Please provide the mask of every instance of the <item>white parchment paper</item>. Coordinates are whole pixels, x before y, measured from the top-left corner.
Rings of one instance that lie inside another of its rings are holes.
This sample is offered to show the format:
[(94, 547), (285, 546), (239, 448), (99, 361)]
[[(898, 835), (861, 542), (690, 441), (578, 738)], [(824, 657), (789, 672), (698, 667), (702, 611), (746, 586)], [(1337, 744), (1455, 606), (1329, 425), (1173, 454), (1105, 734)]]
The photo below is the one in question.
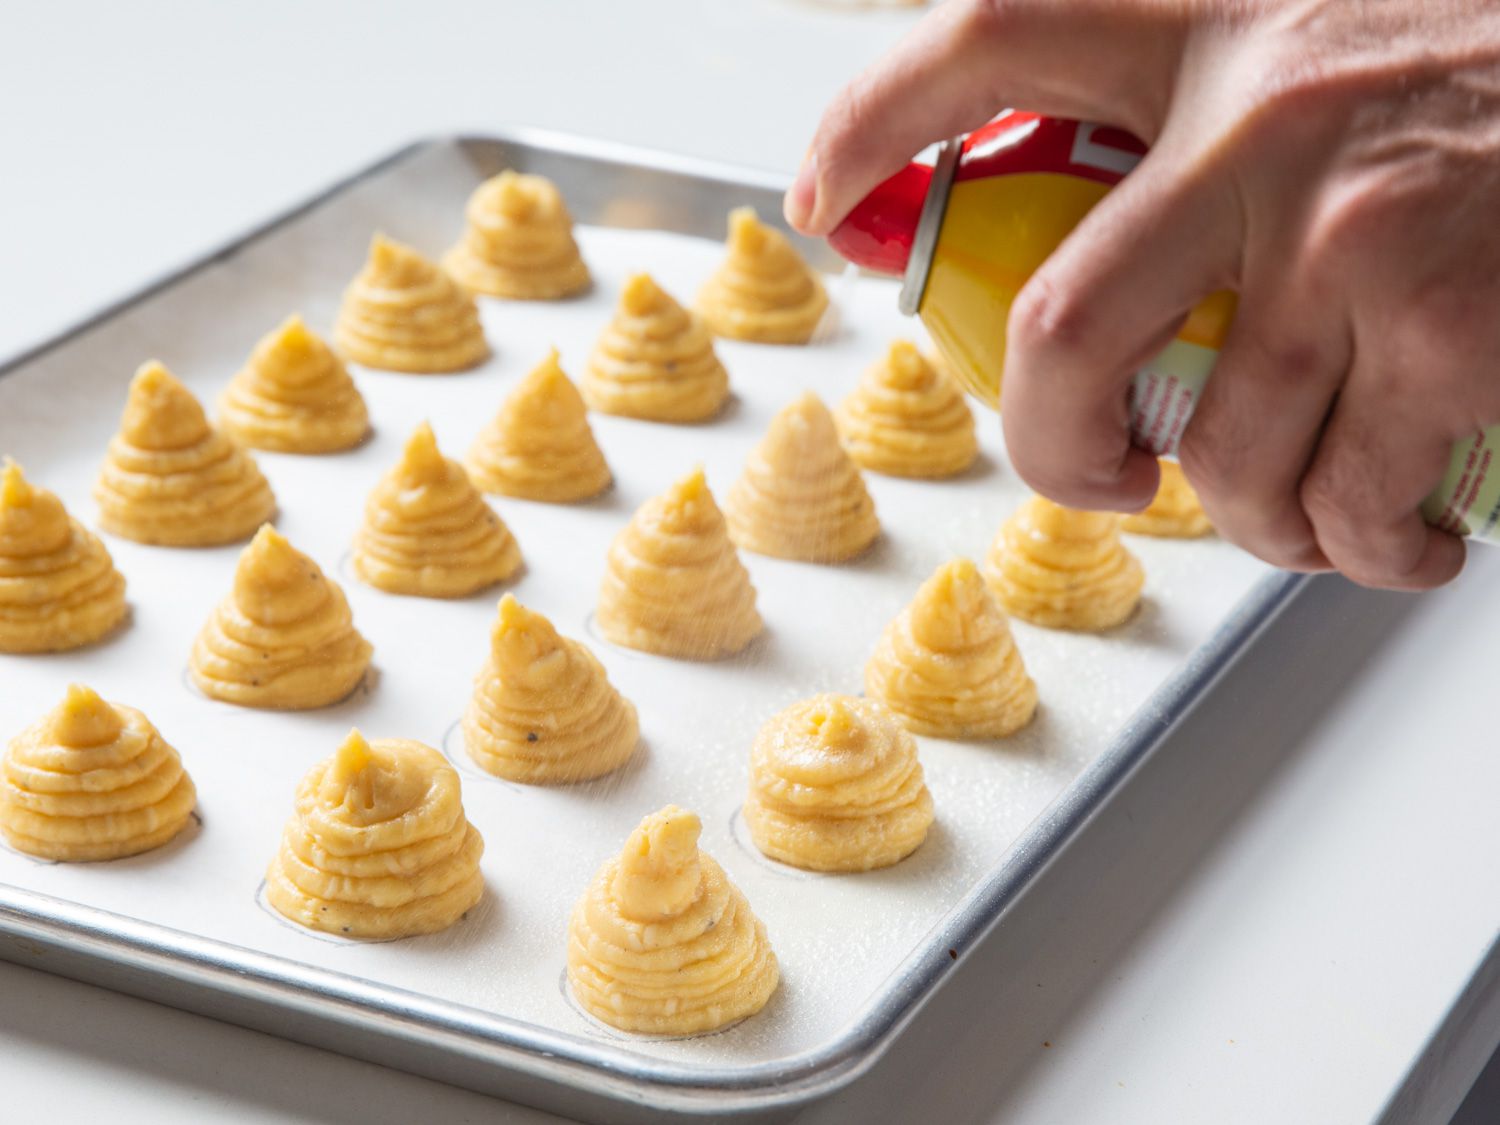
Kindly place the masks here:
[[(526, 788), (475, 771), (452, 731), (485, 653), (498, 590), (453, 603), (389, 596), (354, 582), (346, 562), (364, 498), (418, 420), (430, 418), (446, 453), (459, 455), (517, 380), (554, 343), (576, 376), (628, 273), (647, 267), (670, 292), (687, 301), (721, 256), (717, 243), (662, 233), (581, 227), (579, 237), (598, 284), (589, 297), (551, 305), (481, 303), (495, 357), (472, 374), (418, 377), (355, 370), (376, 427), (372, 440), (350, 454), (319, 458), (258, 454), (281, 504), (280, 528), (346, 588), (358, 627), (375, 645), (375, 672), (366, 688), (339, 706), (308, 714), (262, 713), (208, 701), (185, 684), (190, 643), (213, 604), (227, 592), (239, 548), (176, 551), (105, 539), (128, 580), (134, 620), (116, 638), (79, 654), (0, 658), (0, 742), (37, 718), (77, 679), (144, 710), (179, 751), (199, 788), (202, 826), (155, 854), (109, 864), (51, 866), (0, 850), (1, 882), (590, 1038), (606, 1034), (572, 1009), (559, 988), (568, 911), (594, 871), (644, 814), (672, 801), (703, 816), (703, 846), (722, 862), (766, 924), (783, 968), (783, 985), (765, 1012), (729, 1032), (697, 1040), (637, 1043), (644, 1054), (715, 1066), (767, 1062), (825, 1044), (871, 1003), (906, 957), (1200, 643), (1267, 568), (1219, 540), (1179, 543), (1130, 538), (1148, 573), (1145, 605), (1127, 627), (1101, 638), (1014, 627), (1043, 699), (1037, 722), (1001, 745), (919, 740), (938, 820), (925, 846), (895, 869), (856, 876), (813, 876), (766, 863), (735, 832), (749, 746), (759, 724), (778, 709), (819, 690), (860, 691), (862, 666), (881, 629), (937, 565), (960, 553), (977, 558), (1026, 491), (1006, 466), (996, 418), (980, 414), (983, 461), (958, 481), (921, 484), (868, 475), (885, 534), (867, 558), (828, 568), (745, 555), (770, 632), (742, 661), (693, 665), (609, 647), (593, 634), (590, 617), (608, 543), (638, 505), (700, 461), (721, 497), (777, 409), (809, 386), (833, 405), (894, 336), (919, 329), (895, 312), (895, 285), (866, 279), (833, 287), (843, 322), (836, 340), (811, 348), (719, 344), (736, 396), (725, 416), (705, 426), (673, 427), (598, 416), (592, 422), (618, 482), (602, 499), (572, 508), (498, 500), (528, 563), (511, 590), (569, 635), (587, 640), (641, 714), (644, 749), (619, 775), (567, 789)], [(377, 227), (436, 255), (456, 237), (475, 174), (455, 148), (441, 147), (388, 171), (0, 381), (0, 446), (92, 525), (91, 483), (136, 365), (158, 357), (210, 402), (262, 334), (295, 309), (324, 332)], [(486, 838), (487, 899), (445, 935), (369, 946), (317, 938), (268, 914), (255, 898), (300, 776), (355, 724), (371, 737), (413, 737), (444, 749), (463, 771), (467, 812)]]

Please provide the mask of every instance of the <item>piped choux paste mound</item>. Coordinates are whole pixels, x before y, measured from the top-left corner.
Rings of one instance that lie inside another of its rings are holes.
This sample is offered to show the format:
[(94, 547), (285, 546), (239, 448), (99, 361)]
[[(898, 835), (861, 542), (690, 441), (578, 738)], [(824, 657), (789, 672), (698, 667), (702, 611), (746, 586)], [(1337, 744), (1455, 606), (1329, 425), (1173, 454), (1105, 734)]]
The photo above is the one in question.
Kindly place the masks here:
[(935, 815), (913, 738), (878, 703), (845, 695), (823, 694), (798, 703), (774, 716), (759, 730), (751, 751), (749, 792), (742, 810), (746, 825), (758, 849), (772, 859), (808, 870), (856, 872), (891, 866), (915, 851), (923, 842)]
[(233, 440), (210, 425), (198, 400), (162, 364), (153, 361), (142, 366), (131, 382), (121, 426), (112, 439), (94, 489), (100, 512), (99, 527), (112, 534), (141, 543), (172, 546), (215, 546), (243, 540), (274, 515), (277, 501), (255, 461)]
[(60, 704), (13, 739), (6, 750), (0, 787), (0, 833), (15, 850), (49, 860), (75, 862), (110, 860), (142, 853), (167, 843), (185, 827), (196, 803), (195, 787), (184, 770), (177, 751), (165, 741), (144, 714), (131, 707), (106, 702), (88, 687), (73, 683)]
[(561, 636), (545, 617), (524, 607), (509, 593), (501, 601), (491, 636), (490, 656), (478, 678), (461, 726), (470, 756), (488, 772), (513, 781), (538, 784), (568, 783), (591, 779), (613, 771), (628, 760), (637, 746), (639, 731), (636, 709), (612, 686), (602, 665), (582, 643)]
[(125, 583), (101, 541), (69, 515), (55, 494), (31, 484), (15, 462), (7, 458), (0, 472), (0, 653), (38, 653), (75, 649), (104, 638), (122, 622), (126, 614)]
[(464, 815), (458, 774), (432, 747), (410, 740), (366, 740), (357, 730), (350, 732), (333, 757), (314, 766), (297, 788), (294, 812), (283, 832), (280, 849), (267, 870), (265, 892), (267, 903), (289, 920), (311, 929), (358, 939), (393, 939), (438, 932), (456, 923), (481, 900), (485, 888), (480, 863), (484, 840)]
[(367, 499), (364, 520), (353, 545), (353, 569), (364, 582), (389, 593), (442, 598), (465, 596), (513, 576), (523, 560), (513, 535), (472, 484), (463, 465), (442, 455), (430, 425), (423, 421), (408, 439), (400, 461), (385, 475)]
[(596, 618), (603, 635), (614, 644), (661, 655), (709, 661), (742, 651), (762, 630), (755, 591), (729, 537), (725, 520), (710, 492), (701, 466), (675, 484), (665, 493), (644, 503), (609, 548)]
[(822, 279), (810, 268), (783, 233), (760, 222), (752, 207), (741, 207), (730, 214), (726, 259), (698, 294), (695, 309), (715, 335), (738, 340), (783, 344), (806, 344), (811, 340), (829, 305)]
[(629, 837), (621, 853), (605, 862), (573, 911), (568, 932), (567, 977), (574, 998), (586, 1012), (616, 1029), (637, 1034), (680, 1036), (713, 1031), (757, 1013), (765, 1006), (779, 983), (779, 967), (763, 926), (742, 894), (715, 860), (698, 849), (701, 825), (698, 816), (672, 805), (646, 817)]
[(219, 422), (224, 431), (245, 446), (272, 451), (309, 454), (339, 452), (361, 443), (369, 429), (367, 407), (345, 366), (328, 345), (307, 327), (300, 316), (293, 315), (257, 343), (244, 367), (234, 375), (219, 399)]
[(1140, 599), (1145, 576), (1139, 563), (1120, 542), (1120, 518), (1116, 513), (1082, 511), (1065, 508), (1039, 496), (1031, 498), (1000, 528), (985, 560), (985, 579), (1003, 610), (1013, 616), (1040, 626), (1081, 631), (1102, 631), (1121, 624), (1132, 615)]
[(590, 427), (584, 401), (559, 364), (556, 348), (511, 391), (493, 420), (479, 433), (464, 462), (471, 479), (484, 492), (543, 502), (566, 503), (590, 499), (605, 490), (612, 482), (612, 473)]
[(334, 344), (346, 359), (370, 368), (407, 373), (447, 373), (469, 369), (484, 361), (490, 354), (473, 297), (441, 268), (410, 247), (378, 234), (373, 239), (365, 267), (346, 289), (334, 330)]
[(588, 404), (599, 412), (659, 422), (688, 423), (706, 420), (719, 412), (728, 395), (728, 375), (714, 349), (712, 335), (699, 317), (685, 309), (644, 272), (627, 279), (615, 315), (598, 340), (586, 366), (582, 388)]
[(1212, 532), (1213, 528), (1196, 493), (1179, 464), (1173, 461), (1161, 460), (1159, 487), (1150, 505), (1142, 512), (1125, 516), (1121, 524), (1123, 530), (1131, 533), (1163, 538), (1199, 538)]
[(932, 365), (909, 340), (896, 340), (881, 360), (866, 369), (856, 389), (839, 405), (834, 417), (844, 446), (855, 461), (866, 470), (899, 477), (938, 479), (960, 474), (976, 460), (978, 449), (973, 416), (957, 384)]
[(923, 584), (913, 601), (886, 627), (865, 670), (866, 695), (884, 705), (912, 733), (943, 738), (1004, 738), (1029, 724), (1036, 710), (1038, 692), (1024, 665), (1006, 619), (975, 564), (966, 558), (947, 563)]
[(554, 300), (588, 290), (592, 280), (574, 239), (572, 218), (556, 186), (545, 177), (507, 170), (481, 184), (471, 195), (466, 208), (467, 228), (461, 240), (442, 258), (445, 269), (471, 291), (501, 298), (525, 300)]
[(214, 610), (196, 638), (189, 666), (193, 681), (206, 695), (222, 701), (262, 709), (304, 710), (326, 706), (347, 697), (360, 682), (370, 662), (372, 648), (355, 629), (345, 594), (309, 557), (299, 551), (270, 526), (264, 526), (240, 557), (231, 592)]
[(777, 413), (763, 439), (750, 455), (742, 473), (729, 492), (724, 506), (731, 536), (738, 546), (762, 555), (812, 562), (833, 563), (849, 560), (869, 547), (879, 535), (880, 527), (871, 498), (858, 468), (840, 444), (834, 420), (820, 399), (809, 391)]

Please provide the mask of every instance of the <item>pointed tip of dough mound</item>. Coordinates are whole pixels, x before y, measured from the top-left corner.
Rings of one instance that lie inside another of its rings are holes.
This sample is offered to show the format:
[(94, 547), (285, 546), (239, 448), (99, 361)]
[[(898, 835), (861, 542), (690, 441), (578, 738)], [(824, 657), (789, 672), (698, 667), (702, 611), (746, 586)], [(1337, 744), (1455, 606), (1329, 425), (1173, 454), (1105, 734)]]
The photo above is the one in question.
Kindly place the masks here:
[(5, 457), (3, 463), (3, 470), (0, 470), (0, 507), (9, 508), (17, 508), (30, 505), (35, 497), (35, 489), (25, 477), (21, 466), (10, 457)]
[(733, 252), (754, 256), (760, 253), (766, 248), (772, 230), (760, 221), (754, 208), (749, 206), (744, 206), (731, 211), (728, 221), (729, 225), (728, 244)]
[(632, 275), (626, 282), (621, 294), (620, 304), (623, 310), (633, 316), (648, 316), (671, 304), (671, 299), (650, 274), (643, 272)]
[(123, 724), (114, 708), (92, 689), (80, 683), (71, 683), (64, 698), (52, 714), (52, 735), (60, 745), (68, 747), (97, 746), (111, 741), (120, 735)]
[(331, 773), (335, 779), (347, 784), (359, 775), (373, 760), (373, 752), (369, 743), (357, 728), (351, 728), (349, 733), (336, 750)]
[(438, 446), (436, 438), (429, 422), (423, 420), (414, 430), (404, 446), (402, 458), (396, 469), (405, 478), (416, 481), (438, 479), (446, 474), (446, 462)]

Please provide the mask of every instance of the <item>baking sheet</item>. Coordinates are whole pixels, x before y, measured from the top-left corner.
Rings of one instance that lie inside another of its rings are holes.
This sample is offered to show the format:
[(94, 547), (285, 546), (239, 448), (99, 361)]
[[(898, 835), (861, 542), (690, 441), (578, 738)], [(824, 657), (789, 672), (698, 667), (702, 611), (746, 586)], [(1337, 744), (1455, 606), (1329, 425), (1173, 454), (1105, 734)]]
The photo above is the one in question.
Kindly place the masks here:
[[(528, 560), (523, 576), (506, 587), (569, 635), (587, 640), (642, 716), (643, 752), (616, 776), (552, 790), (501, 783), (470, 767), (452, 730), (482, 662), (498, 590), (451, 603), (389, 596), (353, 581), (346, 559), (364, 498), (418, 419), (429, 417), (446, 452), (458, 456), (512, 385), (555, 343), (575, 377), (627, 274), (644, 267), (686, 301), (722, 255), (717, 241), (600, 225), (578, 229), (598, 285), (587, 298), (547, 306), (480, 301), (495, 357), (472, 374), (418, 377), (355, 370), (376, 434), (354, 453), (320, 459), (257, 454), (282, 504), (278, 526), (345, 586), (357, 625), (376, 647), (370, 687), (329, 710), (292, 716), (239, 709), (202, 698), (183, 679), (189, 646), (212, 605), (227, 592), (239, 547), (184, 552), (106, 540), (128, 582), (134, 617), (128, 630), (89, 651), (46, 657), (0, 657), (0, 738), (20, 731), (78, 679), (144, 710), (178, 749), (199, 788), (202, 825), (163, 851), (106, 865), (46, 865), (0, 850), (0, 883), (486, 1012), (572, 1040), (719, 1076), (828, 1049), (904, 987), (902, 969), (935, 940), (1041, 813), (1108, 748), (1160, 685), (1183, 667), (1270, 570), (1222, 541), (1128, 540), (1147, 570), (1146, 602), (1129, 625), (1102, 638), (1013, 626), (1043, 703), (1036, 723), (1003, 744), (918, 740), (938, 819), (925, 846), (895, 869), (850, 877), (797, 873), (762, 860), (735, 829), (751, 739), (765, 717), (816, 690), (859, 691), (862, 665), (882, 628), (934, 568), (958, 553), (977, 557), (1026, 490), (1005, 465), (997, 420), (981, 412), (982, 463), (959, 480), (936, 484), (867, 476), (886, 532), (869, 556), (837, 568), (745, 556), (770, 632), (742, 659), (713, 665), (671, 661), (613, 648), (593, 633), (590, 616), (608, 543), (638, 505), (700, 461), (720, 497), (777, 409), (809, 386), (833, 405), (893, 338), (917, 327), (895, 313), (895, 284), (867, 278), (832, 285), (842, 318), (835, 340), (805, 350), (720, 342), (736, 398), (723, 417), (707, 426), (671, 427), (594, 415), (595, 431), (618, 480), (602, 499), (572, 508), (496, 500)], [(90, 486), (135, 366), (155, 356), (209, 402), (263, 333), (295, 309), (324, 331), (376, 228), (436, 255), (460, 233), (464, 200), (483, 170), (460, 145), (431, 146), (0, 380), (0, 445), (91, 524)], [(307, 935), (260, 908), (255, 895), (301, 775), (354, 725), (372, 737), (413, 737), (444, 749), (464, 773), (464, 804), (486, 839), (486, 901), (447, 934), (387, 944), (358, 944)], [(595, 870), (644, 814), (671, 801), (696, 810), (704, 820), (703, 846), (720, 860), (765, 922), (782, 965), (783, 985), (764, 1013), (726, 1032), (687, 1041), (627, 1039), (582, 1018), (561, 989), (567, 914)], [(624, 204), (587, 209), (607, 224), (641, 219)], [(740, 200), (726, 188), (723, 211)]]

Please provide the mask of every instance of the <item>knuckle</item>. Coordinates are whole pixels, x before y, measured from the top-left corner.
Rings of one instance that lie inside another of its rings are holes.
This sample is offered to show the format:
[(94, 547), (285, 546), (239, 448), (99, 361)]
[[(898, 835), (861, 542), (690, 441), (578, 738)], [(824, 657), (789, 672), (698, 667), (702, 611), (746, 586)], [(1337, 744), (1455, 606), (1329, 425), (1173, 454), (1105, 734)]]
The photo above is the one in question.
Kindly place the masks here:
[(1089, 352), (1098, 336), (1097, 319), (1090, 308), (1090, 302), (1073, 288), (1061, 285), (1049, 276), (1044, 267), (1027, 282), (1012, 304), (1007, 336), (1022, 355), (1066, 356)]

